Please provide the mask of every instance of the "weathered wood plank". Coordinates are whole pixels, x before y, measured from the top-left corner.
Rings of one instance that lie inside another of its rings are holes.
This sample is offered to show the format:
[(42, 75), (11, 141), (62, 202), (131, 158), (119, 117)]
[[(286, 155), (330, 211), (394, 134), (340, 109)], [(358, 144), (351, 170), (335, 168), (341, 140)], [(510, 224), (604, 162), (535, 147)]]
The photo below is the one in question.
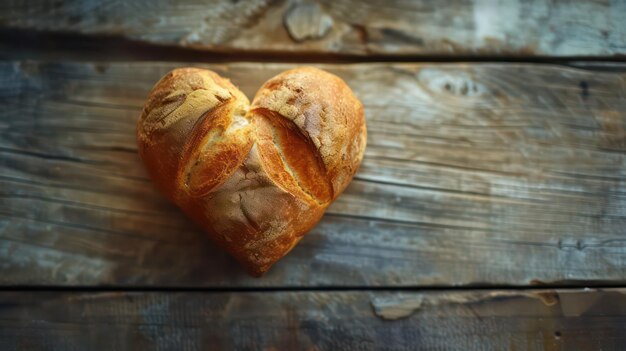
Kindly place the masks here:
[[(369, 135), (365, 160), (353, 183), (329, 210), (322, 222), (263, 279), (251, 279), (225, 254), (214, 248), (206, 237), (153, 189), (136, 154), (134, 129), (143, 101), (154, 81), (178, 64), (119, 63), (102, 64), (0, 63), (0, 239), (0, 285), (40, 285), (285, 286), (438, 285), (560, 283), (626, 282), (626, 74), (594, 72), (548, 65), (488, 64), (442, 65), (389, 64), (320, 66), (343, 77), (365, 104)], [(205, 66), (231, 78), (250, 97), (266, 78), (292, 66), (279, 64), (233, 64)]]
[(626, 25), (623, 18), (626, 13), (626, 2), (619, 0), (578, 0), (574, 1), (520, 0), (495, 1), (485, 0), (431, 2), (427, 1), (377, 0), (366, 1), (342, 0), (231, 1), (227, 0), (199, 1), (135, 0), (126, 1), (80, 0), (63, 1), (39, 0), (9, 0), (0, 3), (0, 27), (41, 31), (84, 34), (88, 36), (111, 35), (138, 41), (173, 46), (189, 47), (224, 52), (275, 52), (365, 55), (416, 55), (437, 56), (460, 55), (497, 56), (610, 56), (626, 54)]
[(0, 346), (4, 350), (110, 350), (176, 349), (181, 350), (439, 350), (620, 350), (626, 342), (626, 289), (598, 291), (488, 291), (397, 293), (375, 292), (335, 292), (159, 293), (0, 292)]

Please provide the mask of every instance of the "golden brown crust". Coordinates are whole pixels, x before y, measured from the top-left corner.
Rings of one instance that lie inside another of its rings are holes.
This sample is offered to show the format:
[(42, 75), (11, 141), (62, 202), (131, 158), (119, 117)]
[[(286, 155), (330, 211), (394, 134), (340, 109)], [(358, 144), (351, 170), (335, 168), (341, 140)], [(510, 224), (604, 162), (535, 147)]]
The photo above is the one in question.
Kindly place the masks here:
[(209, 233), (214, 240), (241, 262), (251, 275), (261, 275), (289, 251), (319, 220), (330, 203), (345, 189), (361, 162), (366, 142), (366, 132), (362, 105), (343, 81), (332, 74), (313, 68), (300, 68), (284, 72), (269, 80), (258, 92), (251, 107), (247, 98), (230, 82), (211, 71), (193, 68), (183, 68), (172, 71), (158, 82), (150, 94), (138, 123), (137, 132), (140, 154), (157, 187)]
[[(253, 111), (260, 109), (271, 111), (293, 122), (317, 149), (318, 157), (322, 159), (329, 179), (333, 186), (334, 197), (340, 194), (348, 184), (360, 163), (365, 146), (365, 140), (358, 137), (366, 131), (362, 104), (352, 93), (349, 87), (338, 77), (322, 70), (311, 67), (303, 67), (284, 72), (268, 80), (256, 95), (251, 107)], [(356, 139), (356, 148), (352, 146)], [(287, 148), (287, 153), (292, 149)]]
[(157, 83), (150, 94), (138, 123), (137, 134), (139, 145), (139, 152), (152, 178), (167, 197), (176, 202), (181, 189), (187, 187), (184, 183), (190, 159), (197, 159), (201, 150), (199, 146), (215, 134), (220, 134), (220, 130), (231, 124), (233, 112), (236, 108), (248, 111), (249, 100), (230, 82), (211, 71), (192, 68), (181, 68), (170, 72)]

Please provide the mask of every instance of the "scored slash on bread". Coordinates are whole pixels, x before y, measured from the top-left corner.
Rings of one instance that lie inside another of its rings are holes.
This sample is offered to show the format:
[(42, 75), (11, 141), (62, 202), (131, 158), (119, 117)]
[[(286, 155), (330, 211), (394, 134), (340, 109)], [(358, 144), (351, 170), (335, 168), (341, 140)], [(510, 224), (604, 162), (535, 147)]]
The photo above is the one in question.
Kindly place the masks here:
[(169, 73), (158, 82), (150, 93), (137, 126), (138, 151), (158, 189), (210, 234), (212, 239), (232, 255), (254, 276), (260, 276), (295, 246), (299, 241), (321, 218), (325, 210), (347, 186), (361, 163), (366, 143), (366, 130), (363, 107), (343, 80), (327, 72), (312, 67), (303, 67), (284, 72), (266, 82), (257, 93), (251, 104), (245, 95), (228, 80), (209, 70), (194, 68), (180, 68)]

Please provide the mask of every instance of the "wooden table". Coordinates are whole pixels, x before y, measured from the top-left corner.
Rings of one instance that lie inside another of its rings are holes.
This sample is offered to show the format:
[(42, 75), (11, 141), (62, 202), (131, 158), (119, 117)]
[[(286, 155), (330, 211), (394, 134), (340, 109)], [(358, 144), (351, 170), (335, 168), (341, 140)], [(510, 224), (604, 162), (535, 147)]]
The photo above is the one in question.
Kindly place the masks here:
[[(626, 64), (626, 1), (558, 1), (536, 0), (442, 2), (414, 1), (210, 1), (87, 1), (12, 0), (0, 3), (0, 301), (0, 350), (97, 350), (101, 349), (248, 350), (620, 350), (626, 343)], [(229, 78), (250, 97), (267, 78), (300, 64), (314, 65), (343, 77), (364, 103), (369, 135), (364, 163), (351, 185), (301, 243), (263, 278), (250, 278), (177, 209), (156, 192), (138, 158), (134, 130), (146, 94), (159, 77), (175, 67), (190, 65), (211, 69)]]

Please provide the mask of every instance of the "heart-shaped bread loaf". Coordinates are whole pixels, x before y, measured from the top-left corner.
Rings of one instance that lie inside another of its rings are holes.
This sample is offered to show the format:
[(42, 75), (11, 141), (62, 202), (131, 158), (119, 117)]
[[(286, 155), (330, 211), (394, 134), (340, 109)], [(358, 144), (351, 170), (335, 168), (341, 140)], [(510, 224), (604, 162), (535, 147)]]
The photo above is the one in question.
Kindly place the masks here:
[(259, 91), (251, 104), (244, 94), (228, 80), (209, 70), (194, 68), (175, 69), (162, 78), (151, 91), (137, 126), (139, 153), (158, 188), (196, 222), (206, 230), (215, 241), (232, 255), (254, 276), (259, 276), (290, 251), (321, 218), (326, 209), (348, 185), (361, 162), (366, 144), (366, 129), (362, 104), (339, 77), (318, 69), (307, 67), (286, 71), (267, 81)]

